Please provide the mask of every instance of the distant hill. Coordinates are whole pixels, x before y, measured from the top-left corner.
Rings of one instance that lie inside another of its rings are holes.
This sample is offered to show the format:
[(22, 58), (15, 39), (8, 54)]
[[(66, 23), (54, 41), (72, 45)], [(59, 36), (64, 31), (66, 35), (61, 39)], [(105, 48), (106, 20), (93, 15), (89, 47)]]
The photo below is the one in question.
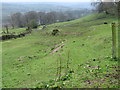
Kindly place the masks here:
[(81, 9), (79, 8), (84, 9), (82, 8), (92, 9), (92, 7), (89, 2), (75, 3), (76, 2), (72, 3), (62, 2), (57, 3), (59, 2), (38, 2), (32, 3), (34, 2), (30, 3), (31, 2), (27, 3), (29, 2), (25, 3), (26, 2), (22, 3), (23, 2), (19, 3), (13, 3), (7, 2), (9, 3), (2, 3), (2, 7), (3, 13), (8, 12), (8, 13), (21, 12), (32, 11), (30, 10), (39, 11), (47, 11), (45, 12), (50, 11), (65, 11), (71, 9)]
[(16, 2), (3, 2), (2, 5), (2, 17), (3, 23), (7, 21), (8, 20), (7, 17), (8, 17), (12, 14), (18, 12), (24, 13), (30, 11), (36, 11), (41, 12), (39, 11), (44, 12), (56, 11), (58, 12), (62, 11), (62, 12), (70, 10), (76, 10), (89, 9), (91, 10), (93, 8), (90, 4), (90, 2), (71, 2), (73, 3), (69, 2), (18, 2), (20, 3)]

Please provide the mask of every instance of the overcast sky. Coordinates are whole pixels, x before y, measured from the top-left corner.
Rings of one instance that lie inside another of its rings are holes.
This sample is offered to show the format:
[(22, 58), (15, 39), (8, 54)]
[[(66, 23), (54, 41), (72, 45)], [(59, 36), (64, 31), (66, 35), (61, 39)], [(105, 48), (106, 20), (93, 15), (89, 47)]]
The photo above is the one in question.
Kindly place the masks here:
[(95, 0), (2, 0), (2, 2), (90, 2)]
[[(5, 2), (87, 2), (98, 1), (96, 0), (0, 0), (0, 1)], [(103, 0), (101, 1), (110, 2), (115, 0)], [(120, 0), (116, 0), (119, 1), (120, 1)]]

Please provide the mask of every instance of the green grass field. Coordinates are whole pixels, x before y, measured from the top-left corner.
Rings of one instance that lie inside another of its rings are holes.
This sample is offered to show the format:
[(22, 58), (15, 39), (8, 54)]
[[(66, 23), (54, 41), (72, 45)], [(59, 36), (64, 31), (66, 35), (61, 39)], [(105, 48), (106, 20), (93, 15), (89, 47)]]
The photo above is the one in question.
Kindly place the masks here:
[[(3, 88), (58, 88), (111, 88), (117, 88), (119, 87), (118, 83), (118, 79), (119, 77), (117, 73), (118, 69), (118, 65), (117, 61), (112, 60), (111, 56), (112, 52), (112, 42), (111, 23), (113, 22), (117, 22), (117, 19), (113, 17), (109, 16), (105, 16), (104, 14), (96, 14), (94, 15), (88, 16), (83, 18), (72, 21), (60, 23), (57, 23), (49, 25), (43, 30), (33, 30), (31, 34), (29, 34), (25, 37), (15, 39), (7, 40), (2, 42), (2, 70), (3, 68), (2, 76), (2, 80)], [(58, 51), (53, 54), (50, 54), (53, 50), (59, 46), (55, 47), (58, 43), (59, 45), (64, 44), (64, 47), (60, 48)], [(56, 36), (52, 36), (51, 33), (53, 29), (57, 29), (60, 30), (60, 34)], [(56, 80), (60, 74), (61, 76), (60, 80)], [(105, 20), (109, 24), (103, 24)], [(60, 65), (61, 71), (60, 71), (60, 69), (58, 69)], [(59, 63), (61, 60), (61, 64)]]
[(4, 28), (1, 30), (0, 28), (0, 36), (5, 35), (9, 35), (10, 34), (11, 35), (12, 34), (17, 35), (21, 33), (26, 31), (26, 28), (13, 28), (15, 29), (9, 28), (8, 31), (9, 29), (9, 33), (8, 34), (6, 33), (2, 33), (4, 30), (6, 32), (6, 29)]

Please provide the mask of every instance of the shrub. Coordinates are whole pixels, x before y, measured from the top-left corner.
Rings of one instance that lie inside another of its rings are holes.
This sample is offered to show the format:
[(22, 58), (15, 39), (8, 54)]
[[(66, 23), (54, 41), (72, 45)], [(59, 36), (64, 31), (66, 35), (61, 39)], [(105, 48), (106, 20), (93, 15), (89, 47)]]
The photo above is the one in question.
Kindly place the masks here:
[(59, 32), (59, 30), (58, 29), (54, 29), (52, 32), (53, 37), (54, 36), (58, 34)]

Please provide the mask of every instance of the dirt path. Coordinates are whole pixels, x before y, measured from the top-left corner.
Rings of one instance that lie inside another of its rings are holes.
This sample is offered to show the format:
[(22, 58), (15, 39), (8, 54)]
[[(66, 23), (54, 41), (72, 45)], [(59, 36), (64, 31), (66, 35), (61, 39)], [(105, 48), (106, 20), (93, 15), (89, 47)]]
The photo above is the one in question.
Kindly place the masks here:
[(57, 51), (65, 45), (66, 44), (63, 44), (53, 50), (50, 54), (55, 54), (53, 53), (59, 52)]

